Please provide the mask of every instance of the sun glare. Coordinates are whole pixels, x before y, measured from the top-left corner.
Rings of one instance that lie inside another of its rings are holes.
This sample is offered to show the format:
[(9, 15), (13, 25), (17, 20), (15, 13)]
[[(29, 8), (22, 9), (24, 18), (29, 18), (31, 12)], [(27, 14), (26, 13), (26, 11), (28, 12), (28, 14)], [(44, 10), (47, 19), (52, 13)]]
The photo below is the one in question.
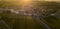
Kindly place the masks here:
[(29, 2), (31, 0), (20, 0), (23, 2)]
[(32, 0), (20, 0), (20, 4), (22, 5), (26, 5), (32, 2), (30, 1)]
[(30, 1), (28, 0), (21, 0), (24, 1)]

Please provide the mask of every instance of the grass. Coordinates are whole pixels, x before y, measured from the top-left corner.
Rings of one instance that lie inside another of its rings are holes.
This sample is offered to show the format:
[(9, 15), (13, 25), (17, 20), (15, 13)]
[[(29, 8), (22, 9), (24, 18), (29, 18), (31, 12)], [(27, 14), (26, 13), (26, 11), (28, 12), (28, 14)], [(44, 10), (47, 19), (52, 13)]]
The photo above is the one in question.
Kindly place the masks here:
[(43, 29), (43, 27), (38, 23), (40, 22), (38, 22), (33, 18), (31, 16), (27, 16), (14, 14), (3, 14), (5, 15), (1, 15), (3, 16), (2, 19), (9, 25), (11, 29)]
[(55, 17), (51, 16), (44, 18), (45, 21), (43, 22), (46, 22), (51, 28), (52, 29), (60, 29), (60, 25), (59, 21), (60, 23), (60, 18)]

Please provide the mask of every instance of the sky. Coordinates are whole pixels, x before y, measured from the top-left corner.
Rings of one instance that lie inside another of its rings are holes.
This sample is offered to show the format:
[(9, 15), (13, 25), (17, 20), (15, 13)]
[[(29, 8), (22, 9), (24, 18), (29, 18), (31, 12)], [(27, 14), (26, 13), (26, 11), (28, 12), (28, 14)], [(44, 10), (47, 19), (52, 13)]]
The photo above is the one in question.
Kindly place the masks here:
[(47, 1), (60, 1), (60, 0), (44, 0)]
[[(40, 0), (43, 1), (60, 1), (60, 0)], [(11, 0), (13, 1), (15, 0)], [(1, 1), (2, 0), (0, 0), (0, 1)]]

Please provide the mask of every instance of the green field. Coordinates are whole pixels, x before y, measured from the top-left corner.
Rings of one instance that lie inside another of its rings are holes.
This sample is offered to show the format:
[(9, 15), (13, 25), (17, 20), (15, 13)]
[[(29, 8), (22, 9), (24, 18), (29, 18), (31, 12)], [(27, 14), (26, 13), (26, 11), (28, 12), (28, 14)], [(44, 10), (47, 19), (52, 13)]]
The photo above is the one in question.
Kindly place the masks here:
[[(10, 29), (46, 29), (44, 28), (45, 27), (40, 24), (40, 22), (37, 21), (38, 20), (32, 17), (32, 16), (23, 15), (23, 14), (21, 15), (21, 14), (16, 14), (16, 13), (13, 13), (9, 11), (8, 9), (14, 9), (16, 12), (17, 10), (21, 10), (23, 8), (24, 10), (27, 10), (22, 7), (23, 4), (21, 4), (17, 2), (17, 3), (12, 1), (12, 2), (11, 1), (0, 1), (0, 21), (3, 20), (4, 22), (0, 22), (0, 29), (9, 29), (7, 28), (7, 25)], [(42, 13), (42, 15), (44, 15), (44, 16), (48, 16), (48, 17), (44, 17), (40, 19), (50, 27), (51, 29), (60, 29), (60, 3), (57, 2), (44, 2), (44, 1), (43, 2), (40, 2), (40, 1), (33, 1), (33, 2), (32, 1), (30, 5), (32, 5), (33, 7), (31, 7), (32, 8), (34, 9), (35, 13), (39, 12), (38, 16), (41, 13)], [(48, 16), (49, 15), (53, 13), (54, 14), (55, 12), (57, 15), (54, 16)], [(28, 5), (25, 6), (25, 8), (28, 7), (30, 8), (30, 6)], [(32, 9), (29, 9), (27, 8), (28, 10), (32, 10)], [(27, 11), (28, 14), (30, 11)], [(40, 8), (42, 8), (41, 10)], [(5, 25), (4, 23), (6, 23)], [(3, 8), (1, 9), (1, 8)], [(36, 8), (36, 9), (35, 9)], [(6, 9), (7, 9), (7, 10)], [(32, 11), (31, 11), (32, 12)], [(58, 11), (59, 11), (59, 12)], [(33, 13), (32, 13), (33, 14)], [(40, 20), (39, 20), (40, 21)]]
[(8, 17), (2, 17), (2, 18), (11, 28), (12, 29), (42, 29), (42, 26), (35, 20), (30, 16), (25, 16), (21, 15), (23, 16), (17, 15), (13, 14), (15, 15), (11, 14), (7, 15), (3, 14)]

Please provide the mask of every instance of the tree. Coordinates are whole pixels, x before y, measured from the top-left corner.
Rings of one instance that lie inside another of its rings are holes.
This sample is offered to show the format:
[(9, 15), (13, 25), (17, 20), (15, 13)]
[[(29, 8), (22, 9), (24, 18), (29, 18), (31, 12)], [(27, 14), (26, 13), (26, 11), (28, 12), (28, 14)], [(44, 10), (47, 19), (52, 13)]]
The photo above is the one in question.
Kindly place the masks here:
[(54, 13), (60, 9), (60, 3), (56, 2), (39, 2), (35, 5), (36, 7), (35, 12), (38, 13), (39, 11), (39, 14), (46, 15), (48, 15)]

